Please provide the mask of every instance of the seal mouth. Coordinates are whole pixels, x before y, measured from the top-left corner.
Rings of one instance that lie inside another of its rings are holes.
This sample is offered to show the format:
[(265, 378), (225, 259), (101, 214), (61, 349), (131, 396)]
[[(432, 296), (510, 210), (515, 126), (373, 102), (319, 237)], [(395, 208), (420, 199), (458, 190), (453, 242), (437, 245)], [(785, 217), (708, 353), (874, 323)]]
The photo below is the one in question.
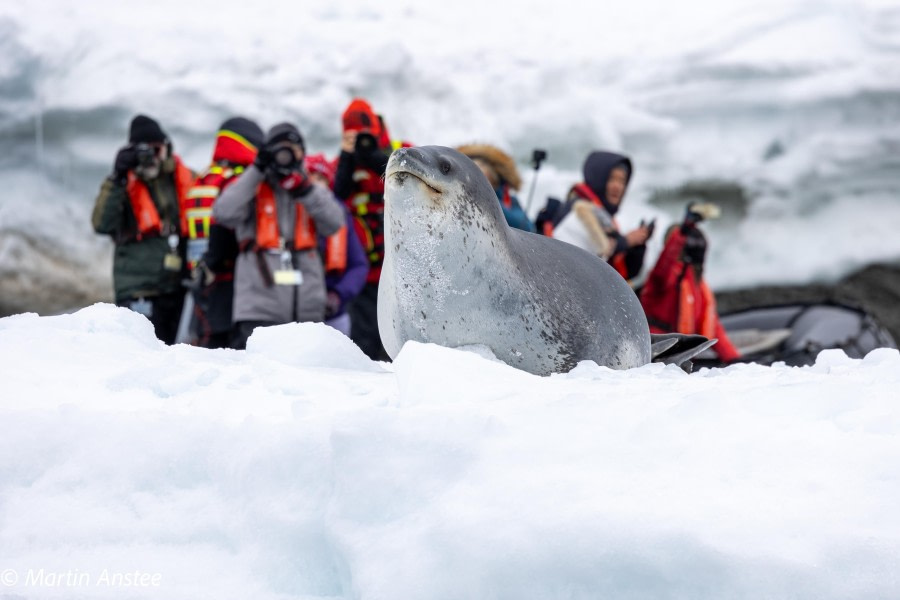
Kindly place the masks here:
[(386, 179), (392, 179), (399, 185), (404, 185), (409, 178), (416, 179), (436, 194), (440, 194), (443, 192), (436, 188), (423, 178), (417, 174), (407, 170), (397, 169), (399, 170), (393, 170), (389, 173), (387, 175)]

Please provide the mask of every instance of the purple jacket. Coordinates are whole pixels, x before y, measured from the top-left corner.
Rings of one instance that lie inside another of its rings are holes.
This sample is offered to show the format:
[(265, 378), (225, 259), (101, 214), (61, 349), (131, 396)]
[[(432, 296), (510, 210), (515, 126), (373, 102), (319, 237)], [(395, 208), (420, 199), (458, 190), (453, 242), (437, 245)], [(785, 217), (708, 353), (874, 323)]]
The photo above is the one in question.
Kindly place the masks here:
[[(366, 279), (369, 271), (369, 261), (364, 249), (355, 231), (353, 220), (348, 211), (344, 209), (347, 232), (347, 266), (343, 273), (334, 275), (326, 274), (325, 281), (327, 291), (335, 291), (341, 297), (341, 305), (338, 311), (329, 318), (333, 318), (343, 314), (348, 302), (360, 293), (366, 283)], [(324, 257), (325, 245), (325, 238), (319, 235), (319, 251)]]

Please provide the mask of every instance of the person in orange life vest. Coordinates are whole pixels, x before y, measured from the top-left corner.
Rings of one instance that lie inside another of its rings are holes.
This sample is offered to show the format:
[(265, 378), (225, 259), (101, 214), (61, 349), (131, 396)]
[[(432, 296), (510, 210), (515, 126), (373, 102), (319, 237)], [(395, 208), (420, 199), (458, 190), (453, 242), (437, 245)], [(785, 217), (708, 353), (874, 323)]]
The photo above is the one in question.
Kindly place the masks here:
[(714, 214), (711, 205), (692, 204), (688, 208), (686, 218), (682, 224), (672, 226), (667, 234), (665, 245), (640, 294), (640, 299), (649, 323), (651, 333), (670, 333), (698, 334), (719, 340), (713, 348), (723, 362), (732, 362), (741, 358), (740, 353), (731, 342), (722, 326), (717, 313), (715, 299), (703, 277), (703, 269), (707, 245), (706, 238), (697, 225), (704, 218), (708, 218)]
[(155, 120), (144, 115), (136, 115), (130, 123), (128, 144), (117, 152), (112, 173), (102, 184), (92, 212), (92, 224), (95, 232), (111, 236), (115, 245), (113, 264), (113, 282), (116, 304), (143, 314), (151, 321), (158, 338), (168, 344), (175, 342), (184, 300), (184, 289), (180, 281), (186, 276), (184, 235), (187, 228), (184, 211), (187, 195), (195, 176), (172, 151), (170, 140)]
[(213, 218), (220, 224), (234, 229), (241, 251), (235, 264), (233, 319), (235, 325), (234, 348), (243, 349), (254, 328), (292, 322), (323, 321), (325, 314), (326, 297), (323, 262), (318, 250), (316, 234), (331, 236), (344, 225), (344, 212), (330, 190), (310, 181), (303, 165), (305, 146), (299, 130), (291, 123), (280, 123), (271, 128), (252, 165), (220, 194), (213, 206)]
[[(349, 314), (345, 311), (347, 303), (359, 294), (365, 285), (369, 269), (369, 260), (355, 230), (352, 217), (343, 205), (345, 215), (345, 226), (336, 234), (329, 237), (319, 236), (319, 251), (325, 256), (326, 272), (325, 282), (327, 291), (325, 323), (337, 329), (349, 337), (351, 325)], [(322, 184), (330, 189), (333, 187), (336, 167), (335, 163), (326, 159), (323, 154), (307, 155), (305, 162), (311, 180)]]
[(643, 265), (647, 241), (652, 233), (652, 224), (643, 224), (623, 236), (614, 217), (620, 208), (633, 171), (631, 160), (623, 155), (609, 152), (595, 151), (588, 156), (583, 167), (584, 181), (573, 186), (559, 214), (554, 217), (553, 237), (580, 247), (607, 260), (627, 281), (638, 275)]
[(370, 268), (365, 287), (347, 307), (351, 322), (351, 339), (373, 360), (390, 360), (382, 345), (377, 324), (377, 305), (378, 287), (384, 255), (384, 175), (388, 159), (392, 151), (391, 143), (382, 125), (383, 121), (365, 100), (356, 97), (349, 105), (342, 116), (343, 134), (334, 187), (335, 195), (344, 202), (355, 219), (354, 225), (368, 256)]
[(536, 231), (534, 224), (529, 219), (514, 194), (521, 186), (521, 179), (518, 170), (512, 157), (497, 147), (487, 144), (467, 144), (457, 148), (458, 151), (472, 159), (479, 167), (488, 179), (497, 194), (504, 216), (509, 226), (533, 233)]
[(191, 270), (191, 287), (194, 304), (190, 330), (193, 344), (209, 348), (229, 347), (233, 336), (232, 327), (234, 265), (238, 255), (238, 246), (234, 231), (215, 222), (212, 218), (212, 207), (219, 194), (253, 162), (264, 139), (263, 132), (257, 123), (243, 117), (232, 117), (223, 122), (217, 134), (210, 167), (198, 179), (188, 194), (188, 207), (186, 211), (188, 226), (187, 252), (188, 266)]

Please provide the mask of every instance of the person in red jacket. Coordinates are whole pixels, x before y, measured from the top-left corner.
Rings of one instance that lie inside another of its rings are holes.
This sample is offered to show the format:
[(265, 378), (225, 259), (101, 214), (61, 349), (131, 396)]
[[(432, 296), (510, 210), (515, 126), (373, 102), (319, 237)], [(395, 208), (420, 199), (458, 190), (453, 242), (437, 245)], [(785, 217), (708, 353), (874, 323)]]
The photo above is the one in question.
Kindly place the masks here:
[(351, 320), (351, 338), (371, 359), (386, 361), (390, 359), (381, 342), (377, 322), (377, 306), (378, 288), (384, 255), (384, 174), (393, 146), (382, 119), (363, 98), (354, 98), (342, 115), (343, 132), (342, 143), (333, 190), (336, 196), (345, 203), (354, 219), (354, 227), (368, 257), (370, 268), (364, 289), (348, 304), (347, 310)]
[(697, 225), (703, 219), (717, 217), (718, 209), (712, 204), (693, 204), (688, 207), (687, 215), (683, 223), (672, 227), (667, 235), (664, 247), (641, 292), (640, 299), (649, 323), (651, 333), (668, 333), (699, 334), (711, 339), (718, 338), (717, 344), (712, 348), (723, 362), (732, 362), (741, 358), (741, 354), (729, 339), (718, 317), (714, 296), (703, 278), (703, 268), (707, 246), (706, 238)]

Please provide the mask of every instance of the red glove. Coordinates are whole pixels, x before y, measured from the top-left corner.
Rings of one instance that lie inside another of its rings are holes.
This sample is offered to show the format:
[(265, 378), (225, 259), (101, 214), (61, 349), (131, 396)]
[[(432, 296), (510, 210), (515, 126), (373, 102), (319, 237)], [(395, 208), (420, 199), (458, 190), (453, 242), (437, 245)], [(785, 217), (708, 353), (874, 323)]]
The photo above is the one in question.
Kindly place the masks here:
[(280, 180), (279, 184), (282, 188), (290, 192), (292, 196), (297, 197), (306, 195), (312, 188), (312, 184), (305, 171), (295, 171)]

